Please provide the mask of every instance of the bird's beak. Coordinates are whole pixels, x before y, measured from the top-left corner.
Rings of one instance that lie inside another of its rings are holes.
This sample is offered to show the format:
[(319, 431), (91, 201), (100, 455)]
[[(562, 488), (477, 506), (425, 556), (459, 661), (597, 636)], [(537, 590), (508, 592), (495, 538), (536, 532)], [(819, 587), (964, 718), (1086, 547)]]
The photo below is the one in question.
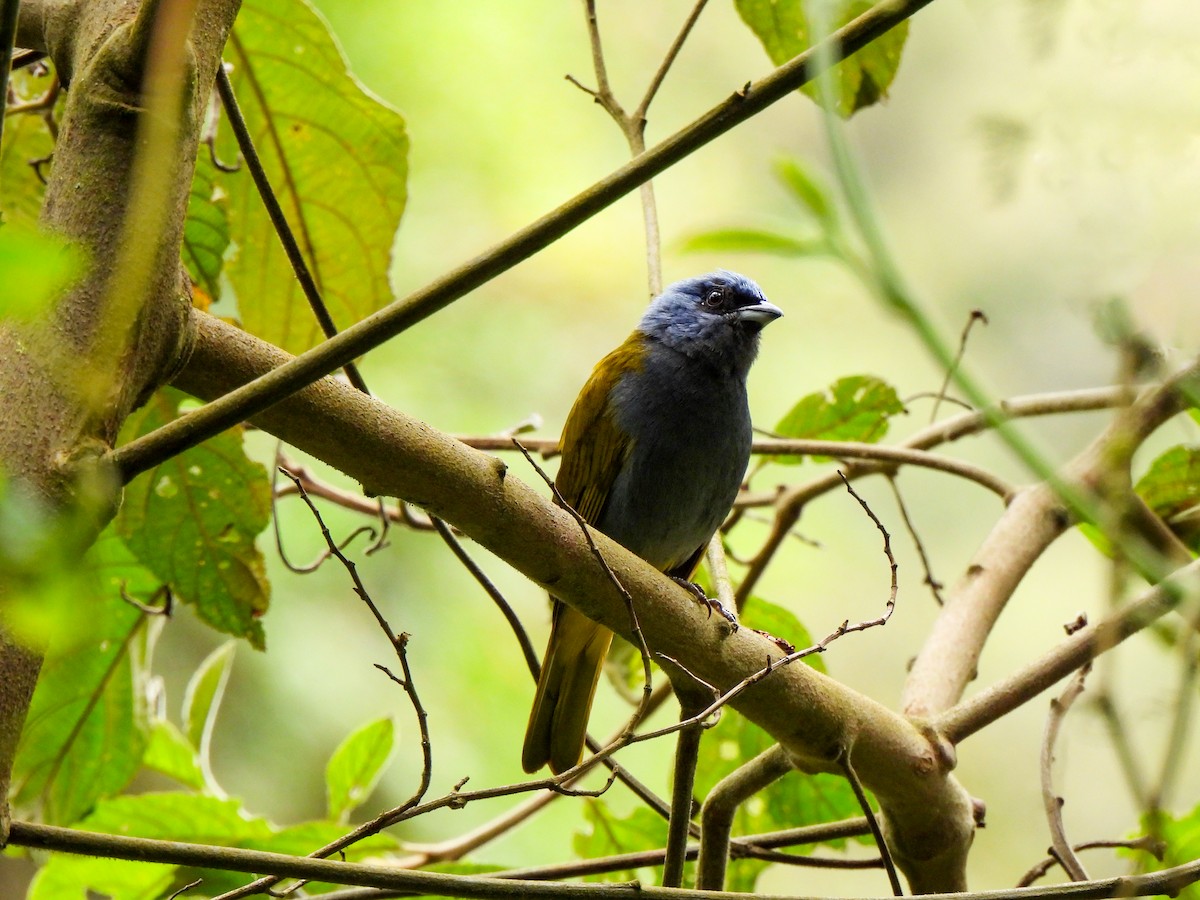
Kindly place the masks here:
[(735, 314), (738, 321), (756, 325), (761, 328), (783, 315), (783, 311), (778, 307), (767, 301), (763, 300), (755, 304), (742, 307), (737, 310)]

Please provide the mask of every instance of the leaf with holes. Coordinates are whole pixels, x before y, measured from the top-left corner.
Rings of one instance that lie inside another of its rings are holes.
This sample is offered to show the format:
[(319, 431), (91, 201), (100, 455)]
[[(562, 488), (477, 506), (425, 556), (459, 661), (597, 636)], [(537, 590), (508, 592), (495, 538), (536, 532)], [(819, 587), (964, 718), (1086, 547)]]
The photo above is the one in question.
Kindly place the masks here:
[[(264, 467), (248, 459), (243, 451), (240, 430), (233, 428), (137, 477), (126, 489), (124, 502), (116, 521), (118, 531), (136, 557), (184, 601), (193, 605), (202, 619), (216, 629), (249, 640), (256, 648), (263, 648), (264, 638), (260, 618), (268, 606), (269, 590), (262, 557), (255, 545), (255, 537), (269, 524), (270, 486)], [(174, 419), (182, 394), (168, 389), (155, 394), (148, 404), (127, 418), (122, 440), (143, 434)]]
[[(894, 388), (877, 377), (866, 375), (842, 377), (826, 391), (815, 392), (804, 397), (779, 421), (774, 430), (783, 438), (869, 442), (877, 442), (886, 435), (891, 417), (903, 413), (905, 409)], [(771, 461), (787, 464), (796, 464), (803, 461), (803, 456), (776, 456)]]
[[(908, 31), (908, 22), (902, 22), (836, 66), (833, 71), (835, 111), (844, 118), (883, 99), (896, 74)], [(760, 40), (772, 61), (779, 66), (808, 49), (813, 43), (813, 20), (806, 0), (736, 0), (736, 6), (740, 16)], [(872, 8), (873, 0), (833, 0), (828, 3), (826, 21), (819, 23), (823, 30), (836, 30)], [(818, 99), (817, 85), (811, 82), (800, 89), (811, 97)]]
[[(365, 90), (347, 70), (347, 64), (325, 23), (309, 4), (297, 0), (245, 0), (225, 52), (234, 91), (269, 180), (335, 325), (343, 329), (392, 301), (388, 275), (393, 238), (405, 206), (408, 140), (402, 116)], [(230, 236), (238, 249), (225, 267), (237, 297), (241, 321), (249, 331), (296, 354), (324, 340), (297, 282), (245, 165), (239, 171), (219, 178), (229, 196)], [(235, 159), (237, 149), (227, 128), (222, 130), (219, 145), (221, 158)]]

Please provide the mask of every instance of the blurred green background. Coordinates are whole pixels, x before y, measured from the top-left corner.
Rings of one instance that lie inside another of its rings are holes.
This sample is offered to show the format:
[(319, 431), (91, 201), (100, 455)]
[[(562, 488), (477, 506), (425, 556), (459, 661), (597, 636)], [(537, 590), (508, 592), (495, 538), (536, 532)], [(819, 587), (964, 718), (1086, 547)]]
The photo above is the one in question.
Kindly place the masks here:
[[(991, 320), (972, 334), (966, 363), (999, 397), (1099, 385), (1114, 377), (1116, 356), (1095, 333), (1095, 307), (1113, 296), (1126, 299), (1141, 324), (1176, 355), (1196, 352), (1200, 168), (1200, 7), (1184, 0), (1131, 4), (1105, 0), (942, 0), (915, 17), (891, 96), (847, 125), (887, 235), (904, 273), (951, 340), (977, 307)], [(356, 76), (406, 117), (411, 139), (409, 203), (394, 249), (393, 284), (400, 297), (532, 221), (627, 160), (625, 140), (599, 107), (563, 77), (594, 83), (581, 3), (539, 0), (319, 0)], [(370, 355), (361, 369), (377, 396), (447, 432), (497, 433), (536, 412), (554, 436), (593, 363), (626, 335), (648, 300), (640, 206), (632, 195), (545, 251)], [(882, 376), (904, 396), (937, 389), (943, 376), (904, 325), (876, 304), (837, 263), (745, 255), (721, 258), (682, 252), (685, 237), (722, 226), (801, 228), (796, 208), (770, 170), (785, 155), (830, 172), (818, 108), (797, 94), (696, 154), (655, 181), (668, 281), (722, 266), (750, 274), (788, 315), (768, 331), (749, 386), (756, 423), (770, 428), (800, 396), (857, 372)], [(368, 810), (407, 798), (420, 774), (415, 725), (405, 697), (370, 665), (389, 662), (390, 650), (336, 565), (299, 578), (269, 554), (274, 593), (264, 655), (240, 647), (213, 747), (216, 776), (252, 810), (282, 823), (321, 814), (323, 761), (348, 731), (381, 714), (395, 715), (401, 749)], [(430, 721), (435, 763), (432, 796), (468, 776), (474, 789), (519, 779), (519, 749), (533, 687), (515, 642), (485, 596), (433, 535), (394, 529), (387, 549), (359, 561), (361, 574), (395, 627), (411, 633), (410, 658)], [(807, 508), (799, 530), (821, 547), (791, 541), (758, 589), (763, 596), (792, 610), (815, 635), (882, 612), (889, 578), (876, 531), (851, 498), (835, 493)], [(1041, 698), (959, 747), (960, 778), (989, 808), (970, 863), (973, 889), (1010, 886), (1048, 845), (1038, 785), (1038, 748), (1048, 698)], [(1098, 618), (1108, 602), (1106, 565), (1074, 531), (1056, 543), (1023, 585), (983, 657), (978, 685), (986, 685), (1061, 640), (1061, 625), (1083, 610)], [(891, 530), (900, 563), (899, 608), (888, 626), (837, 642), (825, 659), (831, 674), (891, 706), (936, 609), (886, 483), (875, 480), (858, 487)], [(649, 113), (648, 143), (654, 144), (772, 66), (729, 2), (710, 3)], [(1071, 716), (1059, 748), (1058, 786), (1072, 839), (1116, 838), (1133, 831), (1137, 820), (1098, 719), (1083, 703)], [(947, 476), (907, 470), (899, 481), (940, 580), (953, 584), (1001, 509), (995, 497)], [(692, 3), (603, 0), (598, 8), (613, 88), (633, 108)], [(1105, 661), (1147, 763), (1156, 764), (1173, 710), (1178, 664), (1143, 639)], [(562, 860), (583, 820), (578, 800), (560, 800), (534, 821), (479, 851), (476, 860), (511, 865)], [(188, 673), (220, 641), (183, 611), (167, 630), (157, 654), (174, 714)], [(774, 869), (759, 889), (817, 894), (882, 894), (884, 876)], [(505, 565), (470, 547), (531, 628), (540, 653), (549, 621), (544, 596)], [(1093, 413), (1024, 425), (1051, 460), (1069, 459), (1108, 419)], [(400, 835), (418, 843), (451, 837), (516, 803), (502, 799), (424, 818)], [(315, 555), (321, 538), (294, 499), (283, 505), (285, 543), (299, 561)], [(955, 450), (1019, 483), (1029, 477), (994, 440), (983, 437)], [(654, 746), (628, 752), (630, 765), (665, 794), (666, 753)], [(626, 711), (610, 692), (598, 701), (594, 732), (606, 735)], [(1182, 812), (1200, 797), (1200, 767), (1192, 763), (1175, 792)], [(810, 464), (760, 473), (759, 488), (812, 477)], [(1139, 458), (1194, 434), (1173, 422)], [(899, 434), (927, 423), (931, 405), (917, 400)], [(750, 552), (767, 525), (743, 524), (737, 546)], [(1123, 870), (1111, 857), (1088, 857), (1093, 876)], [(274, 444), (259, 433), (250, 445), (267, 462)], [(336, 534), (359, 521), (330, 509)], [(509, 458), (515, 476), (538, 483), (522, 460)], [(632, 805), (620, 786), (608, 798), (620, 810)]]

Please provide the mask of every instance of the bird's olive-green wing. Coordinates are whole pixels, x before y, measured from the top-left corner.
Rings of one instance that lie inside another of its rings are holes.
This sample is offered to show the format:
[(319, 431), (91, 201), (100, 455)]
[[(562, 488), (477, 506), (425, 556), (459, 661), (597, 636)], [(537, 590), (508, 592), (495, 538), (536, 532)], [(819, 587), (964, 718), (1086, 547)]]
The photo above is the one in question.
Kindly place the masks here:
[(640, 369), (644, 348), (642, 335), (637, 332), (598, 363), (569, 413), (561, 439), (562, 460), (555, 484), (564, 501), (590, 523), (598, 522), (614, 482), (631, 449), (631, 441), (619, 429), (610, 411), (610, 394), (623, 375)]

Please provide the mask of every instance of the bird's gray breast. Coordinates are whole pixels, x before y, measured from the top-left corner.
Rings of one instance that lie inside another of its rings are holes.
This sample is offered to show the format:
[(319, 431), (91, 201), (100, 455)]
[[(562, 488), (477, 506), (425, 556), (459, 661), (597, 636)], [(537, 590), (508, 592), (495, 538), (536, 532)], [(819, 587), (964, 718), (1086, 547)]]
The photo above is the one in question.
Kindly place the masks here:
[(615, 481), (597, 525), (602, 531), (665, 572), (683, 563), (715, 533), (734, 502), (748, 462), (752, 435), (744, 379), (698, 365), (693, 360), (659, 348), (659, 353), (650, 353), (643, 369), (628, 374), (615, 386), (612, 401), (618, 427), (631, 437), (631, 452)]

